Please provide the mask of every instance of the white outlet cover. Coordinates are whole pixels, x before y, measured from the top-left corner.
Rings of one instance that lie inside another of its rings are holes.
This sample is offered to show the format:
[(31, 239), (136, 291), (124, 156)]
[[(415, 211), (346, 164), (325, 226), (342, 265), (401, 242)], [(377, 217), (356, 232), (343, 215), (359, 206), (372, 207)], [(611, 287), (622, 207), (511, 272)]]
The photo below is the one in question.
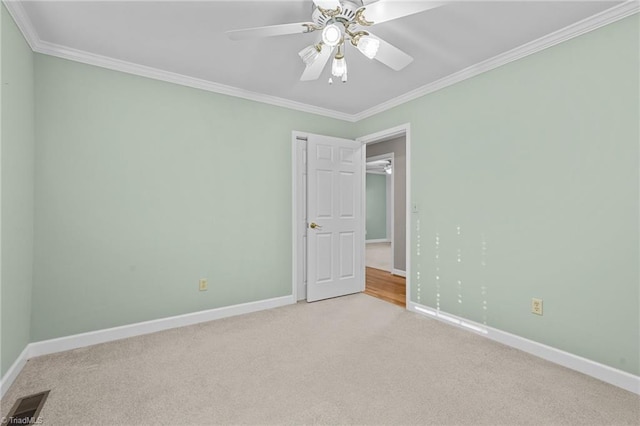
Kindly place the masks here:
[(534, 314), (539, 315), (543, 315), (543, 300), (541, 299), (536, 298), (532, 298), (531, 305), (531, 312)]

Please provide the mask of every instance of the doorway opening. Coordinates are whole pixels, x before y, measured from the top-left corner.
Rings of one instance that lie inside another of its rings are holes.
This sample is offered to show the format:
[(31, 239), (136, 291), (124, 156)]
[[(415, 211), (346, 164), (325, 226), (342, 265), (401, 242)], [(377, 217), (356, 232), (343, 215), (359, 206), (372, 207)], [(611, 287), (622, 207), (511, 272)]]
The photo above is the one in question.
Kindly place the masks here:
[(358, 139), (364, 143), (366, 154), (365, 226), (365, 293), (403, 307), (407, 306), (407, 282), (408, 244), (407, 231), (410, 218), (407, 214), (408, 196), (408, 142), (408, 125)]
[[(395, 281), (394, 300), (383, 299), (404, 307), (408, 306), (410, 291), (410, 200), (410, 124), (406, 124), (352, 140), (341, 139), (292, 131), (293, 189), (292, 294), (295, 299), (311, 301), (357, 292), (366, 292), (366, 284), (371, 287), (371, 294), (377, 297), (388, 291), (387, 287)], [(384, 238), (390, 247), (387, 271), (366, 267), (366, 200), (365, 187), (367, 150), (370, 158), (386, 154), (388, 159), (381, 167), (383, 172), (392, 176), (393, 189), (388, 198), (394, 202), (383, 227), (388, 228)], [(403, 150), (374, 153), (373, 149), (383, 149), (385, 141), (402, 140)], [(318, 297), (316, 290), (331, 287), (326, 283), (337, 284), (334, 294), (323, 294)], [(339, 230), (335, 237), (334, 218), (353, 228)], [(379, 281), (383, 288), (374, 291), (377, 270), (385, 274)], [(344, 283), (353, 284), (346, 288), (336, 288)], [(401, 176), (403, 186), (398, 189), (398, 181)], [(326, 206), (327, 211), (320, 211), (317, 206)], [(313, 295), (309, 290), (312, 285), (316, 286)], [(322, 186), (322, 181), (333, 184)], [(390, 173), (384, 167), (391, 167)], [(405, 208), (397, 209), (398, 204)]]
[(365, 266), (370, 267), (392, 273), (393, 269), (394, 223), (394, 177), (393, 172), (395, 161), (393, 152), (376, 155), (366, 155), (365, 198), (365, 237), (366, 247)]

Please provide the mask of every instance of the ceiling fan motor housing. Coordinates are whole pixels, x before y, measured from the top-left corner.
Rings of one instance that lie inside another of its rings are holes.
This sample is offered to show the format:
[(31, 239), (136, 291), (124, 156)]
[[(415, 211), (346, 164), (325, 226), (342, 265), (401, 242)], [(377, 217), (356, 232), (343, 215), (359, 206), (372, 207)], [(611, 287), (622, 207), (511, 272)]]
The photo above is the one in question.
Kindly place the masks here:
[(317, 6), (313, 9), (312, 18), (313, 22), (320, 26), (324, 26), (330, 22), (333, 18), (337, 22), (341, 22), (343, 23), (351, 21), (355, 18), (357, 10), (363, 6), (362, 1), (354, 1), (346, 0), (341, 2), (341, 12), (331, 19), (331, 17), (323, 15)]

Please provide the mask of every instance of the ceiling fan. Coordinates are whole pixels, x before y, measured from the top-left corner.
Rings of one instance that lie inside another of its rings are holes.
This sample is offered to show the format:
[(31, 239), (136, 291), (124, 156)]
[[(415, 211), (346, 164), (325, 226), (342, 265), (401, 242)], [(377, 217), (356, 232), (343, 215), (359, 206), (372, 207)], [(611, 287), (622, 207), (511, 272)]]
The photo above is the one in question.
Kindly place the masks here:
[[(396, 71), (401, 70), (414, 60), (411, 56), (394, 46), (371, 33), (368, 28), (377, 24), (428, 10), (444, 4), (440, 2), (425, 1), (383, 0), (313, 0), (314, 5), (310, 22), (303, 22), (227, 31), (228, 37), (233, 40), (241, 40), (253, 38), (316, 32), (320, 33), (316, 43), (306, 47), (298, 53), (305, 65), (305, 69), (301, 77), (302, 82), (318, 79), (330, 58), (333, 56), (332, 75), (347, 82), (347, 64), (344, 56), (346, 48), (349, 44), (370, 59), (375, 59)], [(333, 83), (331, 77), (328, 82)]]

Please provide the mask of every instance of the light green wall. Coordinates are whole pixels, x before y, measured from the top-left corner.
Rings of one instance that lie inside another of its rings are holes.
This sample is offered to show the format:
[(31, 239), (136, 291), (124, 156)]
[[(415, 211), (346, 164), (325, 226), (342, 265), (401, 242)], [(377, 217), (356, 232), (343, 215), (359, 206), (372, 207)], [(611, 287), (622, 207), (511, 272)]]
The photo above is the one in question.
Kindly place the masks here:
[(34, 209), (34, 91), (33, 54), (4, 6), (0, 4), (1, 34), (1, 128), (1, 221), (1, 258), (0, 291), (1, 295), (0, 334), (0, 375), (4, 375), (30, 341), (31, 298), (33, 277)]
[(386, 239), (387, 204), (386, 195), (386, 176), (378, 174), (366, 173), (366, 240)]
[[(411, 122), (411, 199), (421, 207), (412, 217), (412, 300), (639, 375), (639, 352), (639, 163), (639, 21), (636, 15), (357, 123), (359, 136), (407, 122)], [(544, 317), (530, 314), (531, 297), (544, 298)], [(460, 249), (461, 262), (456, 261)]]
[[(291, 294), (291, 156), (291, 131), (296, 130), (340, 136), (352, 136), (349, 123), (94, 67), (36, 54), (37, 145), (36, 162), (36, 247), (32, 337), (35, 341), (175, 315)], [(198, 279), (208, 278), (209, 291), (198, 292)]]

